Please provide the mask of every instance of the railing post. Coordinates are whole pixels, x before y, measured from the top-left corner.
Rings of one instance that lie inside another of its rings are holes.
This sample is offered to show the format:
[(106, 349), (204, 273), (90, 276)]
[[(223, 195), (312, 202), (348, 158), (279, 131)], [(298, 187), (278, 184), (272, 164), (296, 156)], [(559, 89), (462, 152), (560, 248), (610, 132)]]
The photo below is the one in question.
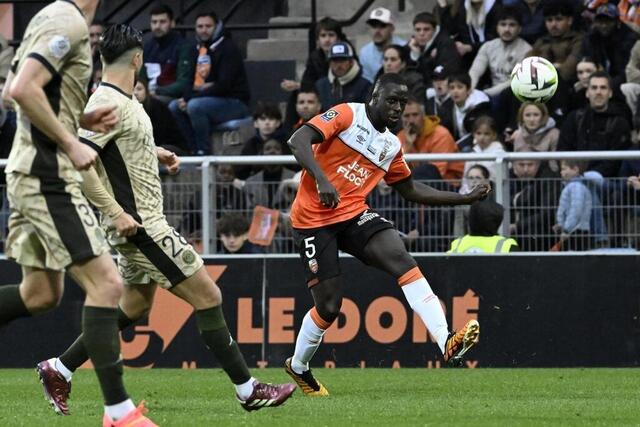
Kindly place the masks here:
[(209, 171), (210, 162), (207, 157), (201, 165), (201, 197), (202, 201), (201, 206), (201, 219), (202, 233), (203, 253), (208, 256), (211, 252), (210, 247), (210, 202), (210, 169)]

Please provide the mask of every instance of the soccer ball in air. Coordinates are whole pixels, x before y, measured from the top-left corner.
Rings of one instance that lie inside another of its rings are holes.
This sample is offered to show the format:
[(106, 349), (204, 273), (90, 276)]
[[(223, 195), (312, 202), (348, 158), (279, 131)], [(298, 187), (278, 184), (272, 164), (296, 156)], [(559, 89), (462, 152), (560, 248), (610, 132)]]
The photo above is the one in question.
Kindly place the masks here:
[(544, 58), (535, 56), (525, 58), (515, 66), (511, 74), (511, 88), (513, 93), (520, 101), (543, 102), (550, 100), (556, 91), (558, 84), (558, 74), (553, 64)]

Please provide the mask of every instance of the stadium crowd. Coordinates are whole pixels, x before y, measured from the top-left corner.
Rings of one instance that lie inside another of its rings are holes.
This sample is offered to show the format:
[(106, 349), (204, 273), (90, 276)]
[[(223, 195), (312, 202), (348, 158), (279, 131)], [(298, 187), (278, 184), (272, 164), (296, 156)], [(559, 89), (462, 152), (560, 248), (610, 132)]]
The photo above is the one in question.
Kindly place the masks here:
[[(252, 112), (249, 108), (250, 90), (242, 54), (216, 13), (199, 14), (195, 21), (195, 40), (177, 33), (172, 9), (160, 4), (150, 11), (150, 35), (144, 46), (144, 66), (134, 93), (152, 119), (156, 144), (182, 155), (259, 155), (290, 154), (287, 142), (292, 133), (312, 117), (344, 102), (365, 102), (377, 78), (384, 73), (400, 73), (407, 82), (411, 97), (396, 130), (406, 153), (485, 153), (637, 149), (640, 131), (640, 47), (636, 1), (572, 0), (438, 0), (435, 9), (418, 13), (413, 17), (413, 32), (409, 41), (396, 36), (392, 11), (381, 7), (372, 10), (367, 21), (371, 40), (357, 51), (335, 18), (320, 18), (315, 29), (317, 48), (310, 53), (301, 79), (283, 79), (280, 88), (290, 94), (286, 108), (261, 98)], [(637, 247), (640, 243), (629, 238), (628, 228), (638, 225), (640, 188), (640, 160), (575, 162), (526, 161), (510, 164), (510, 233), (521, 251), (560, 249), (583, 250), (608, 247)], [(218, 165), (216, 172), (216, 210), (221, 251), (238, 253), (260, 251), (256, 246), (245, 244), (250, 218), (245, 217), (257, 204), (281, 211), (276, 251), (294, 252), (287, 240), (290, 233), (287, 216), (299, 179), (299, 167)], [(418, 251), (447, 251), (450, 241), (428, 238), (469, 234), (469, 208), (433, 209), (406, 206), (388, 186), (380, 185), (370, 197), (370, 205), (395, 223), (410, 249)], [(560, 77), (557, 92), (547, 104), (517, 101), (510, 91), (510, 74), (515, 64), (528, 56), (542, 56), (554, 64)], [(478, 182), (493, 182), (496, 172), (494, 162), (438, 162), (412, 164), (413, 176), (438, 188), (467, 192)], [(217, 125), (252, 117), (256, 133), (238, 145), (214, 151), (211, 135)], [(15, 114), (4, 107), (0, 116), (0, 157), (7, 156), (15, 126)], [(101, 64), (95, 46), (106, 24), (97, 21), (89, 28), (94, 56), (93, 92), (101, 81)], [(0, 82), (6, 76), (12, 53), (5, 40), (0, 40)], [(196, 235), (200, 225), (189, 211), (180, 225), (184, 232)], [(613, 205), (627, 208), (608, 212)]]

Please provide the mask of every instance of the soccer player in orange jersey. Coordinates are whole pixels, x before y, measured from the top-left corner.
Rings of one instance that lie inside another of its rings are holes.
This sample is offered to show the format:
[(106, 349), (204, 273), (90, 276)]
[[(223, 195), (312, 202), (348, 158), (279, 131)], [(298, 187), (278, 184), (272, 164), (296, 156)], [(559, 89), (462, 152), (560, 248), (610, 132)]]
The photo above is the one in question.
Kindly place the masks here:
[(385, 74), (378, 79), (369, 102), (365, 104), (356, 103), (340, 104), (313, 118), (294, 133), (289, 142), (296, 159), (304, 169), (299, 189), (291, 211), (291, 219), (309, 287), (314, 300), (314, 307), (305, 315), (297, 340), (294, 355), (285, 361), (285, 369), (307, 395), (326, 396), (329, 391), (312, 376), (309, 363), (321, 342), (324, 333), (339, 315), (343, 294), (337, 250), (342, 250), (396, 278), (413, 310), (419, 315), (443, 352), (445, 361), (453, 365), (460, 365), (464, 354), (479, 340), (479, 323), (472, 319), (458, 332), (450, 332), (440, 303), (391, 223), (369, 208), (364, 200), (381, 179), (396, 189), (405, 200), (427, 205), (453, 205), (470, 204), (485, 197), (491, 189), (486, 185), (479, 185), (466, 195), (441, 191), (412, 180), (410, 169), (404, 159), (400, 141), (388, 128), (393, 127), (400, 118), (408, 98), (407, 83), (398, 74)]

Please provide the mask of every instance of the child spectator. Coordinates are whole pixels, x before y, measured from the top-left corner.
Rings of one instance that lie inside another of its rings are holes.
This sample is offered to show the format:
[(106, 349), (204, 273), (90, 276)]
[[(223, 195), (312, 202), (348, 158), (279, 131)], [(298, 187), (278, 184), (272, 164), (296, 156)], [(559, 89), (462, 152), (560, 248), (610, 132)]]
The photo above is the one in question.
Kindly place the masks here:
[[(542, 103), (524, 102), (521, 106), (518, 112), (518, 128), (512, 135), (513, 148), (515, 152), (529, 151), (541, 152), (556, 151), (560, 132), (555, 126), (555, 120), (550, 116), (546, 105)], [(549, 161), (549, 166), (552, 171), (557, 172), (558, 166), (556, 161)]]
[(589, 249), (590, 245), (589, 241), (592, 200), (591, 192), (587, 187), (583, 181), (581, 163), (571, 160), (563, 160), (561, 163), (561, 175), (564, 183), (564, 187), (561, 193), (559, 204), (556, 215), (556, 223), (553, 228), (556, 233), (560, 233), (560, 238), (563, 250), (573, 250), (580, 251)]
[[(283, 152), (289, 155), (290, 151), (284, 145), (283, 141), (286, 137), (281, 129), (282, 115), (277, 105), (270, 103), (259, 103), (253, 115), (254, 125), (256, 129), (256, 135), (246, 141), (241, 151), (241, 155), (259, 155), (263, 150), (264, 143), (268, 140), (272, 138), (282, 142), (283, 147)], [(263, 168), (257, 165), (241, 165), (235, 167), (236, 175), (239, 179), (246, 179), (251, 175), (256, 173)]]
[[(495, 121), (490, 116), (481, 116), (476, 119), (473, 124), (473, 147), (472, 152), (477, 153), (497, 153), (504, 152), (503, 146), (497, 139), (497, 129)], [(486, 168), (490, 173), (490, 178), (495, 176), (495, 161), (470, 161), (465, 163), (464, 175), (466, 176), (468, 171), (472, 166), (480, 164)], [(463, 184), (463, 188), (459, 191), (464, 194), (472, 189), (464, 188), (465, 184)]]
[(453, 102), (452, 108), (443, 111), (438, 114), (440, 116), (442, 125), (448, 129), (456, 140), (466, 136), (469, 132), (464, 126), (465, 116), (473, 110), (484, 108), (489, 109), (489, 99), (487, 95), (480, 91), (471, 89), (471, 78), (467, 73), (451, 75), (448, 80), (449, 93)]
[(248, 232), (251, 225), (244, 215), (237, 213), (226, 213), (218, 221), (217, 227), (220, 238), (223, 253), (230, 254), (241, 254), (262, 253), (261, 248), (248, 241)]
[(449, 110), (453, 110), (453, 101), (450, 96), (448, 82), (449, 70), (442, 65), (437, 65), (434, 69), (431, 75), (431, 87), (428, 88), (426, 92), (425, 113), (428, 115), (435, 115), (440, 116), (443, 111)]

